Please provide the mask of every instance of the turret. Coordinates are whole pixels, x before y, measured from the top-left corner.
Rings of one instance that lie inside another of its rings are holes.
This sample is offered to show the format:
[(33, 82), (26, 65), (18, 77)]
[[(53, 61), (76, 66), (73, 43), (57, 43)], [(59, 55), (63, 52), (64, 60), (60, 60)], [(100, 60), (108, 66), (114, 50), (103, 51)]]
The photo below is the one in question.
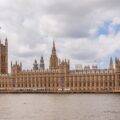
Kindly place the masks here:
[(120, 88), (120, 61), (116, 56), (115, 61), (115, 90), (119, 90)]
[(2, 44), (0, 39), (0, 74), (8, 74), (8, 41), (6, 37), (5, 42), (5, 44)]
[(120, 61), (116, 56), (115, 61), (115, 71), (118, 73), (120, 73)]
[(52, 53), (54, 55), (56, 55), (56, 51), (55, 42), (53, 40), (53, 44)]
[(12, 68), (13, 64), (12, 66), (12, 60), (11, 63), (11, 70), (12, 72)]
[(59, 68), (60, 72), (63, 73), (69, 73), (70, 67), (70, 61), (68, 60), (67, 62), (66, 58), (64, 61), (63, 59), (61, 63), (60, 61)]
[(45, 68), (43, 56), (41, 56), (40, 63), (40, 70), (44, 70)]
[(11, 71), (12, 74), (16, 74), (22, 71), (22, 66), (21, 65), (17, 63), (17, 60), (15, 64), (14, 63), (13, 65), (11, 61)]
[(110, 70), (114, 69), (114, 67), (112, 57), (110, 59), (109, 68)]
[(8, 41), (6, 36), (5, 42), (5, 46), (8, 46)]
[(22, 70), (22, 62), (20, 62), (20, 66)]
[(33, 70), (36, 70), (34, 71), (38, 70), (38, 65), (37, 60), (35, 60), (33, 66)]

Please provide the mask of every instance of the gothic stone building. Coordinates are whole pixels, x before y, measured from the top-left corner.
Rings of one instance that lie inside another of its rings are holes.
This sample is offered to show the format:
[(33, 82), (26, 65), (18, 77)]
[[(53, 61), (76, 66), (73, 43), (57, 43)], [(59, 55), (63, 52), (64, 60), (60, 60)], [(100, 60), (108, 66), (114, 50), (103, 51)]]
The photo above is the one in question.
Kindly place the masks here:
[(3, 44), (0, 44), (0, 92), (29, 92), (50, 93), (69, 93), (94, 92), (98, 93), (98, 92), (102, 93), (106, 92), (105, 93), (109, 92), (111, 93), (120, 92), (120, 61), (117, 57), (115, 60), (115, 67), (113, 64), (112, 57), (110, 60), (109, 68), (107, 69), (100, 69), (95, 66), (94, 65), (91, 69), (88, 65), (84, 69), (76, 70), (70, 70), (70, 61), (65, 59), (66, 60), (61, 60), (57, 57), (55, 44), (53, 41), (52, 55), (51, 53), (49, 64), (49, 69), (45, 69), (44, 60), (42, 56), (39, 65), (36, 59), (33, 65), (33, 70), (22, 70), (22, 63), (18, 64), (17, 62), (14, 64), (11, 63), (11, 72), (12, 73), (8, 74), (8, 47), (7, 38), (5, 42), (5, 47)]
[(8, 72), (8, 48), (7, 37), (5, 40), (5, 45), (1, 44), (1, 40), (0, 43), (0, 74), (7, 74)]

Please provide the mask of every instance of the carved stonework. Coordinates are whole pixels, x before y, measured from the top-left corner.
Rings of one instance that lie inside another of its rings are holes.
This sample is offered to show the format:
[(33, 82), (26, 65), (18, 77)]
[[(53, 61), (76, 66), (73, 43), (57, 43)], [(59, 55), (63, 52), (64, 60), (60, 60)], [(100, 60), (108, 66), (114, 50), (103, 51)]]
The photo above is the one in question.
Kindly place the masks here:
[(1, 44), (1, 41), (0, 44), (0, 74), (7, 74), (8, 72), (8, 46), (7, 37), (5, 40), (5, 45)]

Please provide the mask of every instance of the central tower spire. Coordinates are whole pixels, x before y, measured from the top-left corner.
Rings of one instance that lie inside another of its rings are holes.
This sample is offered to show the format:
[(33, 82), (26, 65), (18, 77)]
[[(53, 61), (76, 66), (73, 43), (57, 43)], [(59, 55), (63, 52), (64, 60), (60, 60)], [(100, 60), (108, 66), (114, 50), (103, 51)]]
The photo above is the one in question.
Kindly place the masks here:
[(55, 42), (53, 40), (53, 44), (52, 53), (54, 55), (56, 55), (56, 51)]
[(52, 53), (50, 59), (50, 63), (49, 68), (52, 69), (57, 69), (58, 67), (58, 58), (56, 54), (56, 51), (55, 42), (53, 41)]

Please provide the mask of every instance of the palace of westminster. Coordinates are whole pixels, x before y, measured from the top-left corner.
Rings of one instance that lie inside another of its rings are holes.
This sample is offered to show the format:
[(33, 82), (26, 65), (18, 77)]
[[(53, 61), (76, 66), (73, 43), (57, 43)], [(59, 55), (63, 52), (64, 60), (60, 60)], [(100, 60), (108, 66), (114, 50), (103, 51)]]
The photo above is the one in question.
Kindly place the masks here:
[(100, 69), (95, 65), (94, 64), (91, 68), (90, 66), (86, 66), (82, 69), (70, 70), (70, 60), (60, 60), (57, 56), (56, 51), (55, 42), (53, 42), (52, 52), (50, 57), (49, 64), (49, 69), (45, 69), (44, 61), (43, 57), (41, 57), (40, 64), (35, 60), (32, 70), (22, 70), (22, 63), (18, 64), (16, 61), (13, 65), (11, 61), (11, 73), (8, 73), (8, 42), (6, 37), (5, 42), (5, 44), (2, 44), (0, 40), (0, 92), (3, 93), (25, 92), (25, 93), (29, 92), (42, 93), (76, 93), (93, 92), (100, 93), (104, 92), (107, 93), (111, 93), (120, 92), (120, 60), (117, 58), (115, 58), (115, 65), (113, 62), (111, 57), (109, 65), (110, 66), (106, 69)]

